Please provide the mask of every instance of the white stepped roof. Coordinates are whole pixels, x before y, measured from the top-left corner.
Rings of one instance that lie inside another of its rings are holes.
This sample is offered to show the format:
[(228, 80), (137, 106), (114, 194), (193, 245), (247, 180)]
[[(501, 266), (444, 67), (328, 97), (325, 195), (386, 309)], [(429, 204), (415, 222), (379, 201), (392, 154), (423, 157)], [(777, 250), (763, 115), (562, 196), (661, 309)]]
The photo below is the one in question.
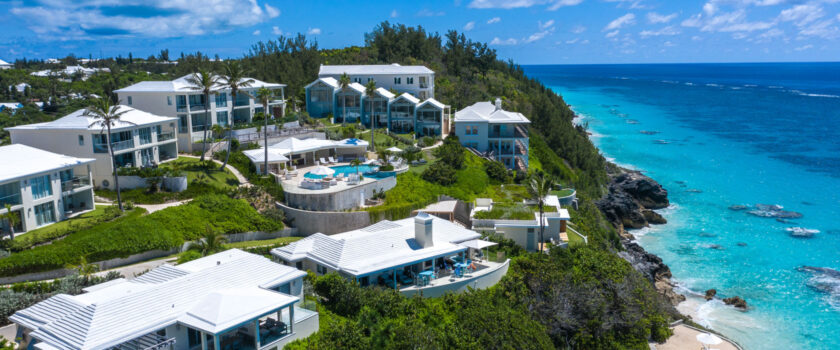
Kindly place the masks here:
[[(101, 125), (92, 125), (97, 120), (92, 117), (84, 115), (86, 109), (80, 109), (61, 118), (48, 122), (16, 126), (11, 128), (7, 128), (7, 130), (35, 130), (54, 129), (83, 130), (102, 131)], [(116, 130), (120, 129), (178, 120), (175, 118), (156, 115), (127, 106), (119, 105), (118, 112), (126, 111), (115, 124), (111, 129)]]
[(418, 108), (426, 104), (429, 104), (434, 106), (438, 108), (439, 109), (443, 109), (447, 106), (442, 103), (438, 101), (433, 98), (429, 98), (421, 103), (417, 106)]
[(380, 87), (376, 89), (376, 93), (380, 95), (389, 99), (391, 99), (395, 97), (395, 94), (384, 88)]
[[(177, 266), (162, 267), (167, 271), (156, 273), (157, 284), (150, 279), (145, 281), (129, 280), (77, 296), (57, 295), (16, 313), (9, 319), (34, 330), (31, 336), (44, 342), (47, 347), (58, 349), (106, 349), (178, 322), (184, 322), (208, 332), (214, 332), (232, 324), (263, 315), (267, 307), (270, 311), (287, 306), (297, 301), (297, 297), (262, 289), (270, 288), (305, 276), (304, 272), (272, 262), (264, 257), (233, 249)], [(181, 270), (181, 275), (176, 277), (175, 269)]]
[(479, 238), (481, 234), (442, 219), (431, 216), (434, 245), (425, 249), (416, 242), (414, 217), (395, 221), (381, 221), (373, 225), (357, 230), (329, 236), (317, 233), (283, 247), (273, 249), (272, 254), (288, 261), (295, 261), (308, 258), (337, 270), (357, 276), (425, 260), (437, 256), (456, 253), (467, 248), (457, 244)]
[(434, 71), (424, 66), (417, 65), (409, 66), (404, 66), (397, 64), (383, 64), (379, 65), (320, 65), (319, 76), (340, 75), (345, 73), (349, 75), (385, 75), (408, 74), (434, 74)]
[(337, 80), (331, 77), (320, 77), (311, 83), (305, 86), (305, 88), (308, 88), (315, 84), (319, 82), (321, 82), (332, 87), (333, 89), (338, 88), (339, 84)]
[(0, 66), (11, 65), (11, 63), (9, 63), (1, 59), (0, 60)]
[[(268, 152), (268, 162), (272, 163), (279, 162), (284, 162), (289, 161), (289, 158), (285, 155), (290, 153), (288, 149), (283, 149), (273, 148), (269, 147)], [(253, 163), (260, 163), (265, 161), (265, 147), (257, 149), (243, 151), (243, 154), (247, 156), (251, 161)]]
[[(189, 74), (170, 81), (143, 81), (114, 91), (118, 93), (135, 92), (200, 92), (195, 87), (195, 85), (189, 82), (189, 78), (194, 74)], [(242, 89), (254, 89), (263, 87), (272, 88), (285, 87), (285, 84), (270, 83), (251, 78), (242, 78), (241, 82), (251, 79), (251, 85)], [(225, 77), (216, 75), (215, 77), (219, 80), (220, 84), (215, 86), (213, 90), (218, 90), (222, 91), (227, 90), (224, 85)]]
[(486, 102), (478, 102), (455, 113), (455, 122), (464, 122), (473, 121), (493, 123), (531, 123), (523, 114), (516, 112), (506, 111), (502, 109), (497, 109), (493, 103), (484, 101)]
[(419, 99), (412, 95), (408, 93), (402, 93), (395, 99), (404, 99), (414, 104), (418, 104), (420, 101)]
[(0, 165), (0, 183), (21, 178), (32, 175), (86, 164), (93, 163), (96, 159), (84, 158), (78, 158), (51, 152), (20, 144), (14, 144), (0, 147)]

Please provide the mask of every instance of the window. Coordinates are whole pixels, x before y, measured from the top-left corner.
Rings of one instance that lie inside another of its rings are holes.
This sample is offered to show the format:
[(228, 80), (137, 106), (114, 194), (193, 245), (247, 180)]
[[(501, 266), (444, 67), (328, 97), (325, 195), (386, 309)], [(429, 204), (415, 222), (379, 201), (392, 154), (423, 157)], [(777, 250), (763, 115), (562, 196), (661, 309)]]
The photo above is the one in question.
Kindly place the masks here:
[(195, 114), (191, 114), (192, 130), (194, 132), (199, 131), (203, 131), (204, 129), (205, 121), (205, 117), (204, 113), (199, 113)]
[(415, 78), (411, 77), (406, 77), (406, 83), (410, 85), (413, 84), (413, 79)]
[(179, 133), (187, 133), (188, 131), (188, 124), (187, 115), (180, 114), (182, 115), (178, 115), (179, 121), (178, 125), (178, 129)]
[(394, 80), (394, 84), (401, 84), (401, 78), (399, 77), (395, 77)]
[(467, 135), (478, 135), (478, 127), (476, 126), (466, 126), (465, 133)]
[(170, 96), (165, 97), (167, 98), (167, 105), (170, 105), (171, 107), (172, 103), (172, 97)]
[(142, 129), (138, 129), (139, 139), (141, 145), (148, 144), (152, 142), (151, 132), (151, 128), (140, 128)]
[(129, 96), (128, 95), (127, 100), (128, 105), (132, 105), (132, 96)]
[(328, 273), (328, 272), (326, 267), (319, 264), (316, 264), (316, 270), (319, 275), (324, 275)]
[(83, 146), (84, 144), (84, 135), (78, 135), (78, 142), (80, 146)]
[(303, 270), (303, 262), (301, 261), (299, 261), (295, 263), (296, 268), (300, 270)]
[(228, 112), (226, 111), (220, 111), (216, 113), (217, 124), (224, 126), (227, 126), (229, 121), (228, 120)]
[(187, 109), (186, 104), (187, 106), (187, 100), (186, 95), (177, 95), (176, 98), (176, 111), (181, 112), (185, 112)]
[(201, 345), (201, 332), (198, 331), (191, 328), (188, 328), (188, 347), (190, 348), (197, 347)]
[(45, 175), (38, 177), (30, 179), (30, 186), (33, 199), (38, 199), (47, 197), (53, 195), (51, 183), (49, 175)]
[(35, 206), (34, 209), (36, 220), (36, 225), (39, 226), (55, 222), (54, 202), (50, 201), (50, 202), (45, 203)]
[(218, 93), (215, 97), (216, 108), (217, 107), (226, 107), (227, 105), (227, 94), (225, 93)]
[(190, 109), (193, 110), (204, 110), (205, 108), (205, 102), (204, 95), (199, 94), (197, 95), (189, 95), (189, 101)]

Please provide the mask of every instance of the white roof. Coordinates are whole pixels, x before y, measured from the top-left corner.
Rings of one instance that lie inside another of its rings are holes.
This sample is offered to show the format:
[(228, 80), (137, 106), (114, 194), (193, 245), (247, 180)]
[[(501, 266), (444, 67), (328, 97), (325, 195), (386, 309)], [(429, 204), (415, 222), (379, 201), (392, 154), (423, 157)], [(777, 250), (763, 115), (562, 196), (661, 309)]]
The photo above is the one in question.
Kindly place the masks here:
[(1, 59), (0, 60), (0, 65), (11, 65), (11, 64)]
[(494, 123), (531, 123), (522, 113), (506, 111), (502, 109), (497, 109), (493, 103), (489, 102), (478, 102), (474, 104), (456, 112), (454, 122), (465, 122), (470, 121)]
[(376, 93), (385, 97), (389, 99), (391, 99), (395, 97), (395, 94), (384, 88), (380, 87), (376, 89)]
[[(328, 149), (344, 148), (367, 147), (369, 142), (358, 139), (346, 139), (338, 141), (316, 139), (312, 138), (306, 139), (299, 139), (292, 137), (269, 146), (269, 162), (284, 162), (289, 160), (289, 156), (293, 154), (299, 154)], [(264, 147), (259, 149), (248, 150), (243, 152), (255, 165), (265, 161)]]
[(418, 108), (426, 104), (430, 104), (440, 109), (443, 109), (447, 106), (442, 103), (438, 101), (433, 98), (429, 98), (421, 103), (417, 106)]
[(24, 107), (23, 106), (23, 105), (17, 102), (0, 102), (0, 110), (2, 110), (6, 108), (13, 110)]
[(410, 94), (406, 93), (402, 93), (395, 99), (405, 99), (414, 104), (416, 104), (420, 102), (420, 100), (414, 96)]
[[(286, 261), (297, 261), (306, 258), (340, 271), (356, 276), (372, 273), (419, 262), (438, 256), (457, 253), (466, 249), (458, 243), (480, 238), (480, 234), (443, 219), (431, 216), (434, 243), (431, 247), (423, 248), (415, 239), (415, 218), (409, 218), (396, 221), (381, 221), (365, 228), (329, 236), (317, 233), (283, 247), (273, 249), (272, 254)], [(422, 213), (418, 215), (429, 215)]]
[(492, 246), (497, 245), (497, 243), (478, 239), (473, 239), (475, 240), (472, 240), (460, 243), (460, 245), (470, 248), (477, 249), (483, 249)]
[(320, 65), (319, 76), (341, 75), (345, 73), (349, 75), (384, 75), (407, 74), (433, 74), (435, 72), (426, 67), (418, 65), (410, 66), (404, 66), (394, 63), (395, 64), (369, 65)]
[(338, 88), (339, 84), (337, 80), (331, 77), (320, 77), (311, 83), (305, 86), (305, 88), (308, 88), (315, 84), (319, 82), (321, 82), (332, 87), (333, 89)]
[[(274, 163), (277, 162), (285, 162), (289, 160), (285, 155), (289, 153), (288, 149), (278, 149), (269, 147), (268, 154), (268, 162)], [(254, 163), (261, 163), (265, 161), (265, 147), (257, 149), (243, 151), (243, 155), (244, 154)]]
[[(133, 92), (200, 92), (187, 80), (194, 74), (189, 74), (170, 81), (143, 81), (114, 91), (118, 93)], [(270, 88), (285, 87), (285, 84), (269, 83), (252, 78), (246, 77), (239, 81), (253, 80), (248, 87), (242, 89), (254, 89), (264, 87)], [(225, 78), (222, 76), (215, 76), (222, 84), (214, 87), (214, 90), (229, 90), (224, 87)]]
[(62, 70), (43, 70), (34, 72), (29, 75), (44, 77), (52, 75), (59, 75), (61, 74), (72, 75), (78, 72), (80, 72), (85, 75), (91, 75), (95, 73), (101, 71), (108, 72), (111, 70), (108, 68), (88, 68), (81, 66), (75, 65), (77, 66), (68, 66)]
[(296, 154), (300, 153), (316, 151), (322, 149), (336, 148), (336, 141), (324, 140), (311, 138), (302, 140), (297, 138), (292, 137), (270, 146), (268, 148), (281, 149), (286, 149), (290, 153)]
[[(15, 313), (9, 320), (34, 330), (32, 336), (55, 349), (106, 349), (147, 334), (174, 323), (183, 323), (212, 333), (294, 303), (298, 297), (266, 290), (302, 277), (305, 273), (290, 267), (274, 263), (264, 257), (233, 249), (177, 266), (164, 265), (170, 278), (160, 278), (157, 282), (133, 280), (127, 280), (77, 296), (60, 294)], [(172, 274), (173, 269), (181, 269), (181, 274)]]
[(41, 173), (86, 164), (93, 163), (96, 159), (84, 158), (78, 158), (51, 152), (20, 144), (11, 144), (13, 145), (0, 146), (0, 164), (4, 164), (0, 168), (0, 183), (7, 181)]
[[(102, 131), (101, 125), (91, 125), (97, 122), (95, 118), (84, 115), (85, 109), (80, 109), (61, 118), (48, 122), (16, 126), (5, 130), (34, 130), (57, 129)], [(112, 128), (112, 130), (165, 122), (177, 120), (177, 118), (160, 116), (139, 110), (128, 106), (120, 105), (118, 111), (126, 111), (115, 124)]]
[(403, 150), (397, 147), (393, 146), (389, 148), (386, 150), (392, 153), (399, 153), (403, 152)]
[(454, 212), (456, 208), (457, 204), (457, 200), (448, 200), (446, 201), (441, 201), (434, 203), (430, 204), (420, 211), (437, 213), (442, 212)]

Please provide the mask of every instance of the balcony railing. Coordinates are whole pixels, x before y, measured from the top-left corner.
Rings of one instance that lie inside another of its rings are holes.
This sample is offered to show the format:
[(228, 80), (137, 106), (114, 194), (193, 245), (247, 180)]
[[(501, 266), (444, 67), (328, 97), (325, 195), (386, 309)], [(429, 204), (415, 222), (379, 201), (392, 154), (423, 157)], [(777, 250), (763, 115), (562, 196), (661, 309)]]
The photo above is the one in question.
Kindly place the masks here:
[(170, 131), (168, 132), (162, 132), (157, 134), (157, 141), (160, 142), (161, 142), (173, 139), (175, 136), (174, 131)]
[(429, 86), (429, 84), (424, 82), (420, 82), (422, 83), (419, 83), (419, 87), (422, 89), (428, 88)]
[(78, 176), (73, 178), (61, 181), (62, 192), (70, 191), (74, 189), (90, 185), (91, 183), (89, 176)]
[[(123, 140), (125, 141), (113, 142), (111, 145), (112, 150), (116, 152), (117, 151), (134, 148), (134, 140)], [(95, 153), (107, 153), (108, 151), (107, 144), (103, 143), (97, 143), (93, 145)]]
[(192, 127), (192, 131), (195, 132), (203, 132), (205, 126), (203, 125), (193, 125)]
[(185, 105), (177, 105), (176, 107), (176, 111), (179, 112), (186, 112), (187, 110), (187, 106)]
[(6, 203), (7, 204), (11, 206), (18, 205), (22, 203), (20, 193), (16, 194), (14, 194), (1, 197), (0, 198), (0, 207), (5, 207)]

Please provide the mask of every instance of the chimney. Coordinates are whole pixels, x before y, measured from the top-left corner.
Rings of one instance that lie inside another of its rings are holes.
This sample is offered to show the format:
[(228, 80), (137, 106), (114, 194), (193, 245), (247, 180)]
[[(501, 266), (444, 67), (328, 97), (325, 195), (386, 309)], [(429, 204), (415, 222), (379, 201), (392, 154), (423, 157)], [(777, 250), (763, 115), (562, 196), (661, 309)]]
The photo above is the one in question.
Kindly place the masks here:
[(428, 214), (424, 212), (420, 212), (415, 218), (415, 238), (416, 242), (424, 248), (428, 248), (433, 246), (433, 218)]
[(502, 102), (500, 98), (496, 98), (495, 103), (495, 110), (498, 111), (502, 109)]

